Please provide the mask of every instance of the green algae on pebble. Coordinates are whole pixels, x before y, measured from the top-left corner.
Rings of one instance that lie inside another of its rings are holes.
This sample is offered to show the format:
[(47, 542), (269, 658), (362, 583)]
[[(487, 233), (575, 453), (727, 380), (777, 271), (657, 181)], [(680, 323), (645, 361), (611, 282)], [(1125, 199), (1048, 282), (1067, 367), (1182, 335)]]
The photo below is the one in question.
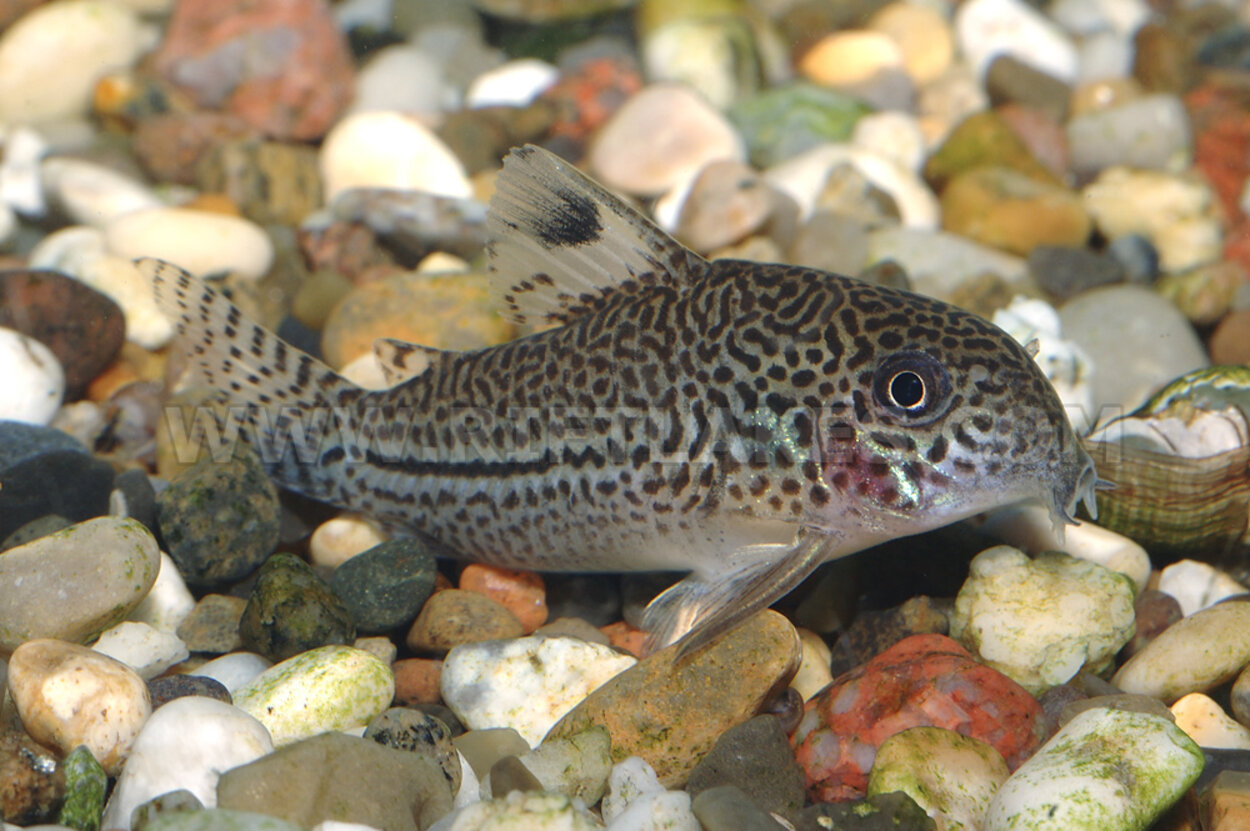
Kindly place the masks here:
[(108, 783), (105, 771), (85, 745), (79, 745), (67, 755), (61, 765), (66, 780), (66, 797), (57, 816), (57, 823), (79, 831), (98, 831), (103, 811), (105, 795)]
[(390, 667), (370, 653), (350, 646), (331, 645), (310, 650), (273, 666), (233, 693), (234, 704), (261, 722), (270, 732), (276, 747), (328, 731), (363, 727), (389, 706), (394, 694), (394, 677)]

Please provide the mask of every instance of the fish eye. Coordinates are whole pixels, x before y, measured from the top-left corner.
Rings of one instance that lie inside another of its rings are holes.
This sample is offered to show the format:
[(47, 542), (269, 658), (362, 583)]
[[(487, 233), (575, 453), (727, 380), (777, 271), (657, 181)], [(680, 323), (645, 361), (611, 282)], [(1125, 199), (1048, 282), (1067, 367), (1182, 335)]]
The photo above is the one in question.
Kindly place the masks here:
[(878, 406), (891, 414), (901, 417), (912, 423), (927, 417), (936, 417), (945, 412), (950, 400), (951, 383), (949, 374), (941, 362), (929, 354), (921, 352), (901, 352), (889, 356), (878, 365), (873, 375), (873, 395)]

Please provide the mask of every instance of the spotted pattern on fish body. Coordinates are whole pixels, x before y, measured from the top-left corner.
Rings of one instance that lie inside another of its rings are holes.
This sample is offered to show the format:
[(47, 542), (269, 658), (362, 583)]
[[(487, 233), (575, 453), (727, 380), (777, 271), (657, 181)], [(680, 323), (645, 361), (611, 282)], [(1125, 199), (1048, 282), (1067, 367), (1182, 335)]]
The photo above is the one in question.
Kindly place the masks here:
[(660, 644), (688, 635), (682, 647), (692, 649), (780, 597), (823, 561), (1014, 501), (1041, 498), (1060, 519), (1069, 519), (1078, 500), (1092, 501), (1093, 465), (1073, 434), (1055, 393), (1023, 347), (990, 323), (937, 300), (804, 268), (723, 260), (709, 263), (680, 246), (624, 203), (544, 150), (526, 147), (508, 157), (488, 219), (489, 257), (510, 315), (563, 325), (501, 345), (457, 354), (392, 341), (378, 344), (395, 387), (375, 392), (359, 388), (242, 317), (226, 299), (170, 265), (145, 260), (161, 303), (191, 342), (193, 376), (235, 407), (228, 419), (258, 451), (279, 484), (374, 518), (398, 531), (426, 535), (467, 558), (517, 568), (557, 571), (690, 570), (692, 574), (652, 603), (644, 622)]

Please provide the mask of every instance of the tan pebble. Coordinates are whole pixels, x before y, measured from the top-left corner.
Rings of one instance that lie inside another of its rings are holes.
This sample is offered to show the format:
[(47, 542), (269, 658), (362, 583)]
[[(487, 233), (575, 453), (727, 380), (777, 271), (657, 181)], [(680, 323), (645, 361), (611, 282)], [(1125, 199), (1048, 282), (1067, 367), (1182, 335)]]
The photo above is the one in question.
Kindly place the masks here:
[(430, 653), (442, 653), (460, 644), (519, 637), (524, 634), (524, 628), (514, 615), (496, 601), (479, 593), (457, 589), (448, 589), (433, 594), (424, 605), (406, 637), (406, 645), (413, 650)]
[(607, 636), (592, 624), (582, 618), (572, 617), (561, 617), (550, 621), (537, 629), (533, 634), (551, 637), (575, 637), (588, 642), (609, 645), (609, 640)]
[(314, 565), (336, 568), (347, 560), (387, 540), (387, 535), (367, 519), (354, 515), (343, 515), (324, 522), (313, 533), (309, 542), (310, 557)]
[(833, 681), (831, 670), (832, 655), (829, 647), (821, 636), (809, 629), (797, 628), (802, 646), (802, 656), (800, 666), (790, 685), (799, 692), (805, 702)]
[(395, 705), (400, 706), (411, 706), (417, 704), (441, 703), (440, 681), (443, 661), (434, 659), (409, 658), (396, 661), (392, 666), (395, 678)]
[(120, 662), (82, 646), (52, 639), (40, 639), (26, 642), (13, 652), (8, 665), (8, 684), (18, 713), (27, 732), (38, 741), (66, 753), (80, 745), (86, 745), (109, 775), (116, 775), (120, 770), (139, 731), (151, 713), (151, 704), (146, 684), (138, 674)]
[(1043, 183), (1005, 167), (981, 167), (954, 176), (941, 194), (943, 228), (981, 243), (1025, 256), (1034, 248), (1041, 245), (1082, 246), (1090, 234), (1091, 222), (1079, 195), (1064, 188)]
[(1183, 619), (1166, 629), (1121, 667), (1112, 678), (1112, 683), (1127, 692), (1149, 695), (1170, 702), (1188, 693), (1206, 691), (1232, 678), (1250, 662), (1250, 602), (1225, 601)]
[(397, 647), (390, 638), (384, 636), (358, 637), (352, 645), (356, 648), (369, 653), (388, 665), (393, 665), (397, 655)]
[(867, 28), (888, 36), (897, 44), (902, 54), (902, 59), (908, 73), (917, 84), (923, 84), (938, 78), (951, 64), (954, 53), (954, 41), (950, 24), (942, 14), (930, 6), (909, 2), (895, 2), (880, 8), (868, 21)]
[(611, 736), (611, 754), (615, 763), (637, 754), (649, 763), (667, 789), (682, 786), (693, 768), (726, 729), (758, 714), (791, 680), (800, 664), (800, 643), (794, 628), (781, 614), (767, 610), (678, 663), (676, 644), (654, 653), (598, 688), (551, 729), (545, 740), (574, 736), (593, 724), (605, 725)]
[(548, 611), (545, 600), (545, 587), (541, 576), (533, 572), (515, 570), (480, 564), (469, 564), (460, 574), (459, 589), (476, 592), (493, 599), (513, 614), (522, 625), (527, 635), (547, 621)]

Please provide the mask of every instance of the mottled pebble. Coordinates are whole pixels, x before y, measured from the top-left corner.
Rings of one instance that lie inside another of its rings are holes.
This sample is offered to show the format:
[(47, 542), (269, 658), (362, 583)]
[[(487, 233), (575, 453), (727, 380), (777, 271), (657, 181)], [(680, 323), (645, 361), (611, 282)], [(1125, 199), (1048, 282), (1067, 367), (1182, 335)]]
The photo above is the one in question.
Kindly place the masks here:
[(314, 565), (330, 568), (336, 568), (363, 552), (381, 544), (387, 540), (387, 535), (372, 522), (358, 515), (343, 515), (323, 522), (315, 529), (309, 541), (309, 558)]
[(1112, 680), (1125, 691), (1155, 696), (1166, 701), (1172, 701), (1187, 693), (1206, 691), (1232, 678), (1250, 662), (1250, 603), (1242, 601), (1227, 601), (1195, 613), (1170, 626), (1119, 669)]
[(184, 809), (159, 813), (140, 829), (135, 831), (306, 831), (301, 826), (275, 817), (253, 812), (218, 809), (188, 810)]
[(435, 716), (405, 707), (392, 707), (374, 718), (365, 729), (363, 737), (389, 747), (423, 756), (435, 762), (443, 772), (453, 795), (460, 790), (462, 778), (462, 766), (458, 753), (452, 743), (451, 732), (447, 725)]
[(421, 831), (451, 811), (453, 795), (438, 763), (420, 755), (386, 747), (369, 740), (331, 732), (289, 744), (252, 762), (226, 771), (217, 786), (218, 805), (225, 809), (263, 812), (308, 828), (331, 819), (398, 831)]
[(1201, 751), (1173, 722), (1158, 716), (1100, 708), (1085, 711), (1071, 720), (1011, 776), (995, 794), (982, 828), (988, 831), (1058, 827), (1080, 831), (1126, 831), (1144, 828), (1178, 798), (1200, 774), (1204, 763)]
[(1084, 668), (1096, 673), (1108, 667), (1119, 649), (1132, 637), (1134, 626), (1134, 586), (1130, 578), (1101, 566), (1060, 552), (1045, 552), (1033, 560), (1011, 546), (997, 546), (981, 552), (971, 561), (969, 578), (960, 589), (951, 621), (951, 635), (992, 667), (1007, 675), (1035, 695), (1072, 678)]
[(239, 630), (239, 623), (247, 603), (245, 598), (216, 594), (208, 594), (198, 600), (194, 608), (178, 626), (177, 633), (191, 652), (224, 654), (243, 648)]
[(175, 634), (158, 630), (144, 623), (132, 621), (124, 621), (104, 631), (91, 648), (131, 667), (145, 680), (150, 680), (190, 656), (185, 644)]
[(734, 103), (726, 113), (745, 139), (751, 162), (759, 168), (766, 168), (822, 144), (844, 142), (851, 137), (854, 125), (869, 111), (866, 105), (851, 96), (813, 84), (799, 81), (767, 89)]
[(58, 756), (20, 731), (6, 731), (0, 738), (0, 781), (5, 784), (0, 790), (0, 816), (6, 822), (29, 826), (54, 821), (66, 795), (65, 775), (59, 763)]
[(195, 209), (162, 207), (128, 213), (111, 220), (104, 228), (106, 243), (111, 253), (127, 259), (153, 257), (173, 263), (199, 276), (228, 272), (250, 279), (258, 279), (268, 272), (274, 257), (273, 245), (259, 226), (245, 219)]
[(157, 543), (144, 526), (131, 519), (102, 517), (74, 525), (7, 551), (0, 560), (0, 651), (11, 651), (26, 641), (41, 637), (83, 642), (123, 619), (142, 599), (154, 583), (159, 566)]
[(841, 831), (937, 831), (938, 826), (907, 793), (897, 792), (872, 796), (862, 800), (812, 805), (801, 812), (795, 827), (799, 831), (826, 831), (831, 828)]
[(135, 740), (130, 756), (118, 780), (104, 814), (103, 828), (128, 828), (135, 808), (162, 794), (178, 790), (189, 791), (203, 806), (211, 808), (217, 806), (217, 788), (221, 773), (272, 752), (273, 744), (267, 731), (258, 721), (238, 708), (223, 702), (197, 696), (174, 699), (155, 710)]
[(545, 589), (542, 577), (536, 572), (507, 569), (484, 564), (470, 563), (462, 571), (457, 585), (460, 589), (480, 593), (497, 601), (517, 618), (526, 634), (531, 634), (546, 621), (548, 612), (545, 600)]
[(11, 421), (0, 421), (0, 478), (5, 482), (4, 499), (0, 501), (0, 539), (7, 537), (22, 526), (38, 517), (53, 514), (75, 521), (98, 517), (108, 513), (109, 494), (115, 477), (114, 470), (107, 462), (94, 458), (80, 442), (61, 430)]
[(102, 767), (85, 745), (80, 745), (68, 753), (60, 766), (65, 778), (66, 797), (57, 815), (57, 822), (76, 831), (99, 831), (109, 779)]
[(239, 622), (239, 634), (245, 648), (277, 662), (318, 647), (334, 644), (350, 645), (356, 636), (350, 612), (335, 595), (327, 583), (304, 561), (292, 554), (278, 553), (268, 558), (262, 566)]
[(1216, 324), (1230, 311), (1238, 289), (1247, 283), (1246, 274), (1241, 265), (1235, 262), (1211, 262), (1180, 272), (1165, 273), (1154, 285), (1154, 289), (1162, 296), (1170, 300), (1195, 326), (1204, 327)]
[(297, 225), (322, 204), (321, 184), (316, 151), (309, 147), (293, 144), (251, 140), (218, 143), (199, 159), (196, 168), (197, 183), (203, 192), (224, 194), (250, 220), (262, 226), (274, 224)]
[(768, 610), (695, 654), (677, 663), (675, 646), (656, 652), (595, 690), (551, 728), (548, 739), (574, 735), (592, 723), (606, 725), (612, 737), (612, 757), (616, 762), (637, 754), (650, 763), (666, 786), (683, 783), (693, 767), (726, 728), (756, 714), (791, 678), (799, 665), (800, 650), (797, 636), (786, 618)]
[(275, 665), (232, 692), (236, 706), (254, 716), (269, 730), (277, 747), (326, 731), (362, 727), (389, 705), (393, 697), (394, 681), (389, 667), (371, 654), (352, 647), (331, 645), (313, 649)]
[(133, 670), (121, 663), (84, 647), (58, 640), (40, 639), (26, 642), (13, 651), (8, 663), (8, 686), (22, 724), (37, 741), (66, 753), (80, 745), (86, 745), (109, 775), (116, 775), (121, 768), (141, 728), (152, 712), (145, 683)]
[(725, 785), (735, 785), (760, 810), (792, 817), (804, 806), (806, 786), (804, 772), (795, 759), (793, 751), (777, 717), (770, 715), (760, 715), (732, 727), (720, 735), (711, 749), (691, 771), (685, 790), (694, 798), (704, 791)]
[(955, 175), (982, 166), (1006, 167), (1044, 183), (1058, 184), (1056, 177), (1035, 157), (1004, 116), (992, 109), (969, 116), (958, 124), (932, 152), (926, 161), (923, 170), (924, 178), (940, 193)]
[(571, 638), (529, 637), (457, 646), (448, 653), (442, 668), (440, 683), (443, 699), (469, 728), (513, 727), (532, 745), (537, 745), (557, 721), (589, 693), (636, 663), (631, 657), (621, 655), (607, 647)]
[(516, 617), (499, 603), (479, 593), (455, 589), (436, 591), (425, 603), (406, 636), (406, 644), (413, 650), (431, 653), (443, 653), (457, 646), (479, 642), (520, 637), (525, 630)]
[(231, 704), (232, 700), (229, 692), (221, 682), (207, 676), (172, 674), (150, 680), (147, 685), (154, 710), (175, 699), (190, 696), (198, 696), (212, 699)]

